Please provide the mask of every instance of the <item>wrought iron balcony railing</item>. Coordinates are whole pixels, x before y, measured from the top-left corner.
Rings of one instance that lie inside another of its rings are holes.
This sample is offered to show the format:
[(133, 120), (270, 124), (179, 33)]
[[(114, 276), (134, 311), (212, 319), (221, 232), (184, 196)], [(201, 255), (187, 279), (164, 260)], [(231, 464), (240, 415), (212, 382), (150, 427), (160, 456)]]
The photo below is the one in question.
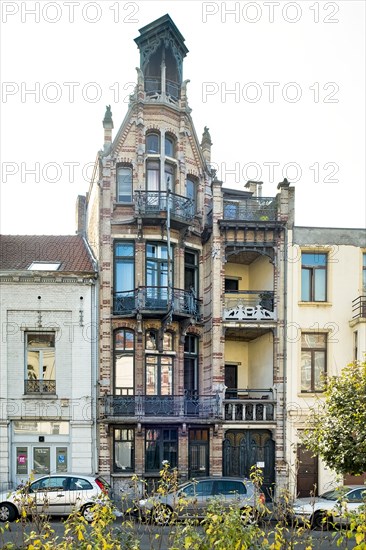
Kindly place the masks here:
[[(154, 97), (154, 96), (158, 99), (162, 92), (161, 85), (161, 78), (157, 77), (145, 77), (144, 82), (144, 87), (146, 95)], [(179, 99), (179, 84), (166, 78), (166, 89), (165, 93), (169, 96), (176, 101)]]
[(274, 300), (274, 292), (265, 290), (258, 290), (254, 291), (225, 292), (225, 302), (223, 314), (223, 319), (229, 321), (244, 321), (275, 320)]
[(172, 218), (178, 218), (186, 223), (192, 221), (195, 215), (195, 205), (192, 199), (166, 191), (142, 191), (140, 190), (135, 192), (135, 211), (136, 215), (147, 216), (157, 216), (161, 213), (166, 213), (169, 205), (170, 212)]
[(366, 295), (361, 295), (363, 296), (359, 296), (354, 300), (352, 302), (352, 317), (353, 319), (360, 318), (366, 318)]
[(273, 221), (277, 220), (277, 206), (275, 197), (252, 197), (244, 199), (241, 198), (229, 200), (224, 200), (223, 206), (224, 210), (224, 220), (258, 221)]
[(227, 389), (225, 394), (224, 405), (224, 419), (230, 421), (261, 422), (271, 422), (275, 421), (275, 408), (276, 402), (274, 398), (272, 390), (265, 390), (231, 389)]
[(106, 416), (119, 417), (144, 417), (148, 416), (155, 417), (197, 417), (207, 419), (221, 417), (221, 405), (219, 395), (203, 396), (171, 395), (126, 395), (122, 396), (107, 396), (105, 399), (105, 412)]
[(139, 287), (135, 290), (114, 293), (114, 314), (119, 315), (124, 315), (136, 312), (144, 312), (148, 311), (164, 313), (172, 312), (172, 314), (194, 317), (197, 321), (200, 317), (200, 302), (191, 291), (187, 291), (175, 288), (146, 286), (148, 287)]
[(48, 380), (28, 379), (24, 381), (25, 383), (25, 394), (31, 393), (54, 394), (56, 393), (56, 380)]

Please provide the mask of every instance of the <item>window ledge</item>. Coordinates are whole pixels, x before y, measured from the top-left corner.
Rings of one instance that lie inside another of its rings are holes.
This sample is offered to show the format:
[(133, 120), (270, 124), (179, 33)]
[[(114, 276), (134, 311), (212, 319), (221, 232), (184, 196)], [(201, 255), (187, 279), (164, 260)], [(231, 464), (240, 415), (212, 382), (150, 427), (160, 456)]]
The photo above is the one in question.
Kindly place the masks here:
[(131, 478), (131, 476), (135, 475), (135, 472), (133, 471), (126, 472), (128, 471), (124, 472), (115, 472), (111, 473), (111, 477), (114, 478)]
[(28, 394), (23, 394), (22, 397), (24, 399), (32, 399), (51, 400), (57, 400), (59, 399), (57, 394), (41, 393), (26, 393)]
[(309, 398), (307, 397), (316, 398), (321, 397), (324, 395), (324, 391), (322, 392), (304, 392), (298, 393), (298, 397), (303, 398)]
[(332, 303), (327, 301), (323, 302), (317, 301), (299, 301), (298, 304), (300, 306), (310, 306), (315, 307), (313, 306), (320, 307), (331, 307), (332, 305)]

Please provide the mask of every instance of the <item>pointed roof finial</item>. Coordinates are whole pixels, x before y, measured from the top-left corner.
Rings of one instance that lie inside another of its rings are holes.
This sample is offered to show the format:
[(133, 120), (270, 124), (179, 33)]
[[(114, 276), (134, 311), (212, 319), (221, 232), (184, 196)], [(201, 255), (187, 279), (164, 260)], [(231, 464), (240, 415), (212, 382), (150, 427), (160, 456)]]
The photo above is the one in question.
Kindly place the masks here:
[(106, 128), (114, 128), (113, 122), (112, 118), (111, 105), (107, 105), (105, 115), (103, 121), (103, 127)]

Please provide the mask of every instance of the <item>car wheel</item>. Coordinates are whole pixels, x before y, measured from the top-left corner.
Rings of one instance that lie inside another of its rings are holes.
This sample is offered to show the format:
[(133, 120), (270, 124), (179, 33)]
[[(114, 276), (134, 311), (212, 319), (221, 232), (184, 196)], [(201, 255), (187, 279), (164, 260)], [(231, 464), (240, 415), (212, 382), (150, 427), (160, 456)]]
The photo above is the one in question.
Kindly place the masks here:
[(91, 523), (94, 519), (95, 514), (94, 509), (94, 505), (90, 504), (84, 506), (81, 513), (85, 520), (89, 523)]
[(7, 521), (12, 522), (17, 518), (18, 514), (16, 510), (11, 504), (3, 503), (0, 506), (0, 521), (5, 522)]
[(245, 507), (240, 510), (240, 515), (243, 522), (247, 524), (256, 524), (258, 521), (258, 514), (256, 510), (251, 507)]
[(320, 529), (327, 530), (332, 520), (332, 518), (325, 513), (327, 512), (322, 511), (318, 511), (314, 513), (314, 514), (311, 521), (311, 526), (315, 529)]
[(152, 518), (155, 524), (158, 525), (164, 526), (169, 524), (172, 518), (173, 510), (167, 506), (163, 505), (159, 505), (154, 508), (152, 512)]

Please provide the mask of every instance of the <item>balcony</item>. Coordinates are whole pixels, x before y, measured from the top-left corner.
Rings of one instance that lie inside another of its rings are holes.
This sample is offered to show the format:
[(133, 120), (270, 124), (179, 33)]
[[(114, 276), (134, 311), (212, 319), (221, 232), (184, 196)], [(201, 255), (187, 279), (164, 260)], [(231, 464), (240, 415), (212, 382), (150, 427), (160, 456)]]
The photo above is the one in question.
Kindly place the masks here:
[(197, 321), (201, 319), (200, 310), (200, 301), (193, 296), (192, 292), (174, 288), (149, 286), (147, 287), (140, 287), (134, 290), (114, 293), (114, 315), (134, 315), (138, 313), (149, 316), (152, 315), (156, 316), (163, 315), (170, 313), (177, 317), (192, 317)]
[[(163, 101), (161, 82), (161, 78), (157, 77), (144, 77), (144, 87), (146, 99), (156, 101)], [(165, 100), (168, 99), (175, 103), (178, 101), (179, 97), (180, 88), (178, 83), (168, 79), (165, 80), (166, 85), (165, 96)]]
[(364, 318), (366, 318), (366, 295), (358, 296), (358, 297), (352, 301), (352, 320)]
[(31, 393), (40, 394), (56, 394), (56, 380), (48, 380), (28, 379), (24, 381), (25, 385), (25, 391), (24, 389), (25, 394), (33, 394)]
[(224, 200), (223, 205), (223, 219), (226, 220), (264, 222), (272, 222), (277, 220), (277, 205), (275, 197), (252, 197), (248, 198), (241, 198), (229, 200)]
[(167, 417), (176, 419), (180, 418), (211, 419), (216, 419), (221, 417), (220, 399), (218, 395), (204, 396), (170, 395), (125, 395), (121, 396), (109, 396), (105, 398), (105, 415), (108, 417), (134, 417), (138, 418), (147, 417)]
[(228, 321), (274, 321), (276, 317), (274, 307), (274, 291), (260, 290), (247, 291), (234, 291), (236, 292), (225, 293), (225, 301), (223, 315), (223, 320)]
[(275, 410), (276, 400), (274, 399), (273, 390), (269, 389), (259, 389), (255, 390), (241, 389), (227, 389), (224, 401), (224, 417), (226, 421), (235, 422), (275, 422)]
[(171, 226), (179, 229), (192, 223), (195, 216), (195, 206), (193, 201), (186, 197), (169, 192), (161, 191), (137, 191), (134, 196), (135, 208), (135, 216), (140, 218), (153, 224), (160, 224), (162, 219), (166, 221), (169, 208)]

